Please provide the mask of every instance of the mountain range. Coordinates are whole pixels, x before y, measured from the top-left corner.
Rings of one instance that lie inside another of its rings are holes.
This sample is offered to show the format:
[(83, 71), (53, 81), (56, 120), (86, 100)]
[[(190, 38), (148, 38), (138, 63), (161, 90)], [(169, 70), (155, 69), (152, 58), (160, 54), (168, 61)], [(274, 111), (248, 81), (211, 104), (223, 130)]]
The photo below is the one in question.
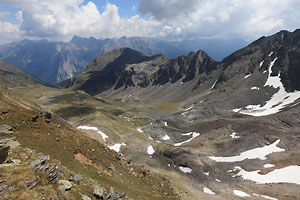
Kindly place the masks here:
[[(24, 72), (4, 62), (0, 62), (0, 116), (4, 124), (0, 131), (11, 135), (0, 135), (4, 138), (20, 142), (20, 146), (6, 158), (3, 167), (0, 186), (7, 189), (0, 190), (0, 197), (7, 195), (12, 198), (28, 193), (27, 199), (38, 197), (51, 199), (56, 198), (83, 199), (83, 194), (90, 199), (187, 199), (196, 200), (245, 199), (297, 199), (299, 195), (300, 136), (300, 67), (300, 29), (293, 32), (282, 31), (267, 37), (262, 37), (245, 47), (234, 52), (221, 61), (217, 61), (202, 50), (171, 58), (162, 54), (151, 55), (128, 47), (114, 49), (92, 58), (82, 72), (60, 83), (60, 88), (48, 86)], [(75, 38), (78, 47), (97, 43), (88, 44), (90, 39)], [(82, 177), (82, 182), (77, 184), (78, 174)], [(42, 160), (45, 155), (50, 155), (50, 159)], [(10, 176), (14, 176), (16, 181), (10, 181)], [(56, 182), (48, 182), (53, 176)], [(33, 171), (44, 176), (35, 176)]]
[[(0, 46), (0, 58), (9, 64), (13, 65), (47, 83), (54, 85), (58, 83), (74, 76), (81, 72), (94, 57), (118, 48), (128, 47), (150, 55), (163, 54), (171, 58), (186, 54), (191, 43), (193, 44), (193, 48), (202, 48), (206, 49), (210, 52), (215, 52), (218, 54), (217, 58), (220, 59), (230, 54), (232, 50), (245, 45), (245, 42), (231, 40), (229, 41), (218, 41), (219, 44), (223, 44), (224, 48), (217, 49), (214, 45), (209, 45), (217, 42), (214, 40), (202, 40), (195, 43), (191, 42), (187, 42), (186, 49), (183, 46), (183, 42), (179, 43), (173, 43), (138, 37), (130, 37), (132, 38), (123, 37), (115, 39), (96, 39), (92, 37), (88, 38), (82, 38), (78, 36), (74, 36), (70, 42), (56, 42), (45, 40), (25, 40), (3, 45)], [(226, 47), (231, 46), (231, 48)]]

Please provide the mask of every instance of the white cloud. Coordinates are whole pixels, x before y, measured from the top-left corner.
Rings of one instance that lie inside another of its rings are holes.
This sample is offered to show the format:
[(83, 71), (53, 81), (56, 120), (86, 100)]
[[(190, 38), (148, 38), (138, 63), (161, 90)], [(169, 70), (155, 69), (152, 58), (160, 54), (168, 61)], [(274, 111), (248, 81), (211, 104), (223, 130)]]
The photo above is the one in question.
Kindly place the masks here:
[[(138, 10), (145, 15), (158, 20), (164, 24), (164, 26), (179, 27), (182, 31), (180, 35), (183, 38), (206, 37), (219, 37), (223, 38), (238, 37), (249, 39), (254, 39), (262, 35), (266, 35), (274, 33), (282, 29), (286, 29), (292, 31), (297, 28), (300, 28), (298, 20), (300, 16), (300, 2), (296, 0), (287, 0), (283, 1), (279, 0), (250, 0), (246, 1), (234, 0), (196, 0), (192, 1), (172, 0), (154, 0), (150, 1), (146, 0), (139, 0)], [(171, 36), (176, 36), (174, 32)]]
[(83, 5), (84, 0), (0, 0), (0, 2), (5, 2), (23, 10), (17, 12), (17, 19), (20, 25), (14, 25), (4, 21), (3, 14), (0, 13), (1, 31), (1, 36), (0, 42), (5, 41), (9, 41), (14, 38), (43, 38), (68, 41), (74, 34), (85, 37), (93, 36), (99, 38), (129, 36), (160, 37), (163, 39), (170, 39), (205, 38), (214, 37), (223, 38), (238, 37), (248, 39), (254, 39), (262, 35), (270, 34), (283, 29), (293, 30), (299, 27), (300, 9), (300, 2), (296, 0), (250, 0), (246, 1), (234, 0), (195, 0), (191, 1), (173, 0), (139, 0), (139, 4), (134, 8), (144, 16), (120, 17), (118, 7), (108, 2), (102, 13), (92, 1)]

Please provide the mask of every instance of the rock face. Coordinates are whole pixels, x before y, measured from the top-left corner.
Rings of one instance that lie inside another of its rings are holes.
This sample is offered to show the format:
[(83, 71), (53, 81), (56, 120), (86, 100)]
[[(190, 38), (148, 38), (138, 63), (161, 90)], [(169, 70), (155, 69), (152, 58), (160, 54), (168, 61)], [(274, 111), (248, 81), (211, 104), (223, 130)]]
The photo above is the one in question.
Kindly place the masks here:
[(26, 40), (5, 45), (0, 46), (0, 58), (6, 62), (17, 67), (22, 70), (38, 78), (43, 81), (51, 84), (55, 84), (70, 78), (79, 73), (86, 67), (91, 60), (97, 56), (118, 48), (128, 47), (153, 55), (161, 53), (171, 57), (175, 57), (186, 53), (185, 51), (179, 49), (172, 45), (155, 41), (154, 40), (138, 37), (134, 37), (130, 38), (124, 37), (117, 39), (112, 39), (98, 40), (94, 38), (82, 38), (75, 35), (72, 40), (66, 43), (60, 42), (52, 42), (45, 40), (36, 41)]
[(86, 70), (79, 75), (71, 79), (65, 83), (65, 87), (70, 87), (74, 89), (78, 89), (83, 90), (90, 94), (94, 95), (111, 90), (118, 90), (120, 87), (125, 89), (135, 87), (145, 88), (149, 86), (160, 86), (169, 83), (175, 83), (180, 80), (184, 83), (195, 79), (199, 79), (199, 74), (208, 73), (213, 70), (217, 69), (217, 63), (212, 59), (203, 51), (199, 51), (196, 53), (192, 52), (187, 56), (181, 56), (175, 59), (170, 60), (166, 57), (162, 55), (150, 56), (143, 55), (141, 53), (128, 48), (116, 50), (98, 57), (93, 61), (90, 64)]

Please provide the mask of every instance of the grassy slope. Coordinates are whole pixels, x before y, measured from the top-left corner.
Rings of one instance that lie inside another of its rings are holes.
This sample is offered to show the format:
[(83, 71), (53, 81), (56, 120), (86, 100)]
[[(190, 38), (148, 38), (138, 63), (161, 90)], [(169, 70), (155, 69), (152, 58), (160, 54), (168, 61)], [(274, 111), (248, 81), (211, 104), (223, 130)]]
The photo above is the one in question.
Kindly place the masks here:
[[(73, 129), (59, 117), (54, 115), (51, 123), (46, 123), (42, 117), (39, 117), (37, 123), (31, 122), (30, 119), (35, 114), (39, 114), (41, 110), (36, 106), (21, 99), (9, 93), (1, 88), (1, 109), (10, 109), (9, 115), (1, 119), (1, 124), (8, 124), (16, 127), (15, 134), (18, 140), (22, 145), (43, 153), (50, 156), (60, 161), (62, 165), (75, 172), (94, 179), (99, 183), (107, 187), (113, 186), (116, 191), (126, 192), (127, 196), (133, 199), (176, 199), (167, 181), (153, 173), (147, 172), (146, 176), (143, 175), (144, 169), (133, 165), (129, 165), (125, 162), (119, 161), (116, 153), (108, 149), (98, 142)], [(74, 154), (79, 152), (85, 156), (93, 162), (95, 166), (90, 166), (83, 164), (76, 160)], [(109, 170), (108, 167), (113, 167), (115, 170)], [(92, 149), (96, 150), (93, 153)]]

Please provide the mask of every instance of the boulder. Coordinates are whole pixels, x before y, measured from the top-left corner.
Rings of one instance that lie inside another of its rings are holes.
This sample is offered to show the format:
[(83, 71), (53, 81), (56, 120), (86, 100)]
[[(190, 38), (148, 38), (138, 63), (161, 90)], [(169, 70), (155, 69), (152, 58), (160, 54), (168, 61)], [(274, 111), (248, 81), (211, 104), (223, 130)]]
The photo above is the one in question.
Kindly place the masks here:
[(8, 154), (10, 147), (8, 146), (0, 146), (0, 164), (4, 163), (8, 156)]
[(71, 175), (68, 180), (73, 182), (77, 184), (78, 186), (83, 179), (81, 175), (75, 174), (76, 175)]
[(31, 118), (32, 123), (33, 122), (36, 122), (39, 116), (37, 115), (33, 115)]
[(59, 180), (58, 183), (60, 189), (66, 191), (70, 190), (72, 187), (72, 183), (66, 180)]
[(104, 192), (104, 188), (100, 185), (94, 185), (93, 195), (94, 195), (96, 199), (100, 199), (103, 200), (104, 198), (104, 194), (105, 196)]
[(91, 200), (91, 198), (86, 195), (82, 194), (82, 200)]
[(37, 184), (37, 180), (35, 179), (31, 179), (33, 180), (27, 180), (23, 182), (25, 183), (27, 188), (30, 189), (34, 188), (34, 186), (35, 188)]
[(0, 135), (9, 135), (13, 133), (13, 127), (9, 126), (10, 125), (2, 124), (4, 125), (0, 125)]

